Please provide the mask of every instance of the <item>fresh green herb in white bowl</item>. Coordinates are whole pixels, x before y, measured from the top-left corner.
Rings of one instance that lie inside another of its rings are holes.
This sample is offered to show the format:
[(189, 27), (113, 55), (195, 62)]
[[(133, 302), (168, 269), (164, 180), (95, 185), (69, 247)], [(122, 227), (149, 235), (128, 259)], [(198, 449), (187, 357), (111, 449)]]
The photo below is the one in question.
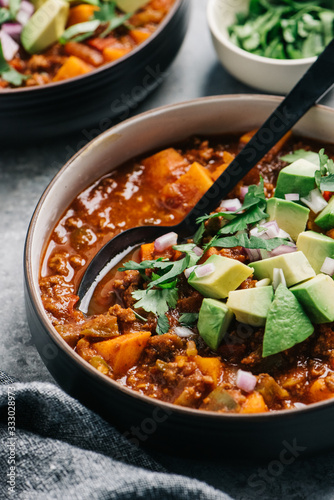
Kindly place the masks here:
[[(235, 77), (244, 83), (266, 92), (284, 94), (288, 92), (311, 65), (331, 37), (334, 21), (334, 11), (331, 19), (329, 10), (324, 8), (325, 2), (298, 2), (290, 0), (209, 0), (207, 13), (208, 21), (213, 41), (218, 57), (227, 70)], [(284, 19), (283, 10), (295, 9), (298, 4), (305, 7), (303, 13), (294, 14), (297, 18), (297, 24), (293, 26), (291, 22), (283, 23), (285, 41), (280, 44), (274, 37), (281, 32), (283, 37), (283, 30), (279, 27)], [(258, 24), (253, 20), (257, 9), (258, 13)], [(303, 38), (299, 35), (305, 35), (308, 29), (309, 38)], [(240, 26), (243, 19), (245, 24)], [(291, 59), (292, 54), (297, 58)]]
[(314, 2), (306, 1), (282, 0), (250, 0), (248, 12), (241, 11), (236, 14), (236, 22), (228, 28), (230, 40), (239, 47), (256, 55), (278, 59), (298, 59), (317, 56), (322, 52), (334, 36), (334, 10), (330, 9), (328, 1), (318, 0)]

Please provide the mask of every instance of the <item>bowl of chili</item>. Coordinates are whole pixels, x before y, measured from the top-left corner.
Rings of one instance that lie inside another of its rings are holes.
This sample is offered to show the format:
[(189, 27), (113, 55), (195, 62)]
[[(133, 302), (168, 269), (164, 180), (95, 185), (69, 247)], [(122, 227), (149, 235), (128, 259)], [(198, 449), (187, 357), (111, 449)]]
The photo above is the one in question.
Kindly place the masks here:
[[(21, 41), (12, 31), (18, 23), (12, 15), (9, 22), (3, 22), (0, 31), (0, 118), (3, 124), (2, 141), (33, 141), (66, 134), (87, 127), (98, 126), (101, 131), (109, 127), (112, 119), (118, 116), (123, 119), (129, 116), (130, 111), (161, 83), (167, 68), (177, 54), (186, 33), (190, 4), (189, 0), (152, 0), (148, 2), (119, 2), (127, 12), (121, 10), (116, 2), (105, 2), (81, 3), (69, 8), (68, 3), (61, 0), (48, 0), (39, 6), (28, 20), (34, 29), (29, 29), (29, 23), (20, 28)], [(57, 2), (56, 6), (50, 5), (51, 12), (57, 7), (66, 7), (66, 18), (58, 31), (49, 28), (45, 32), (54, 34), (52, 41), (33, 37), (41, 22), (49, 19), (48, 13), (39, 12), (48, 6), (48, 2)], [(140, 5), (133, 15), (129, 10), (128, 5)], [(2, 13), (10, 13), (10, 6), (1, 8)], [(8, 36), (14, 42), (14, 49), (8, 42)], [(9, 29), (16, 42), (4, 29)], [(28, 34), (23, 45), (25, 29)], [(29, 1), (23, 0), (23, 6)]]
[[(251, 288), (263, 297), (275, 281), (253, 272), (258, 260), (239, 229), (234, 235), (236, 242), (222, 248), (216, 237), (222, 234), (224, 213), (238, 212), (247, 195), (257, 197), (260, 204), (273, 197), (280, 171), (295, 161), (317, 162), (319, 149), (324, 148), (329, 158), (334, 156), (330, 133), (334, 110), (320, 106), (313, 107), (288, 136), (255, 167), (206, 222), (199, 239), (175, 246), (177, 235), (169, 235), (128, 255), (100, 282), (85, 314), (77, 307), (76, 290), (87, 263), (103, 244), (118, 232), (135, 225), (172, 225), (180, 220), (276, 106), (278, 97), (236, 95), (206, 98), (154, 110), (121, 123), (92, 141), (63, 167), (45, 191), (34, 213), (27, 236), (25, 252), (25, 292), (28, 321), (35, 344), (44, 362), (59, 384), (69, 393), (122, 429), (127, 437), (137, 444), (157, 446), (162, 449), (195, 450), (220, 453), (222, 446), (228, 454), (252, 456), (278, 456), (285, 442), (311, 453), (334, 446), (330, 431), (334, 411), (332, 381), (332, 318), (323, 324), (316, 321), (304, 339), (297, 338), (291, 343), (276, 345), (277, 323), (268, 335), (256, 303), (246, 317), (232, 301), (232, 294), (247, 295)], [(241, 268), (249, 270), (233, 286), (227, 302), (236, 316), (224, 337), (212, 340), (213, 320), (219, 316), (221, 310), (211, 310), (212, 304), (223, 310), (227, 305), (195, 283), (209, 275), (207, 259), (233, 262), (232, 282)], [(261, 238), (260, 251), (269, 252), (260, 263), (287, 254), (295, 257), (297, 234), (288, 239), (286, 222), (275, 224), (262, 220), (248, 237), (258, 240), (260, 231), (279, 231), (279, 245), (271, 247), (270, 238)], [(301, 272), (312, 272), (301, 280), (329, 280), (321, 276), (330, 273), (320, 262), (316, 273), (303, 265)], [(282, 289), (294, 289), (293, 279), (286, 271), (287, 288), (280, 277), (275, 285), (277, 302)], [(308, 220), (308, 235), (319, 232), (331, 244), (331, 233), (325, 234), (316, 226), (313, 214)], [(316, 211), (313, 199), (309, 198), (310, 208), (302, 207), (298, 211)], [(203, 304), (212, 311), (203, 319)], [(324, 204), (331, 196), (322, 190)], [(287, 193), (286, 202), (292, 203), (292, 193)], [(201, 269), (196, 275), (193, 265)]]

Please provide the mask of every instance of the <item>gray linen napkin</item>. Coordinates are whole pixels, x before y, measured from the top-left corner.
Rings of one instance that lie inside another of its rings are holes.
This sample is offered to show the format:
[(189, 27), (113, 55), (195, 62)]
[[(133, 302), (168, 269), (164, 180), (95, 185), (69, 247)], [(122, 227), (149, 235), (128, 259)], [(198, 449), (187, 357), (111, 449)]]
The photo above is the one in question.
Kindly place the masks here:
[(226, 500), (230, 497), (202, 482), (174, 474), (169, 474), (147, 454), (130, 443), (114, 428), (97, 415), (66, 394), (54, 385), (40, 382), (26, 383), (15, 382), (5, 374), (0, 372), (0, 499), (37, 500), (57, 499), (62, 500), (112, 500), (139, 499), (152, 500), (185, 499)]

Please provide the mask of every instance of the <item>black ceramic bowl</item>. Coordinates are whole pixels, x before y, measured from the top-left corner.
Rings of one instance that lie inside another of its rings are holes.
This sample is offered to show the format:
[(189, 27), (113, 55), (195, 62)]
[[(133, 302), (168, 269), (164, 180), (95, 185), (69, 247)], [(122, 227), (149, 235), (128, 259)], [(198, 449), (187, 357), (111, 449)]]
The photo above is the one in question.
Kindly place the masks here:
[(174, 5), (155, 33), (145, 42), (120, 60), (105, 65), (85, 75), (39, 87), (0, 90), (0, 103), (1, 143), (34, 141), (66, 134), (73, 131), (95, 126), (101, 132), (110, 127), (112, 118), (119, 117), (123, 119), (128, 117), (131, 110), (162, 82), (166, 70), (176, 55), (183, 41), (187, 29), (190, 6), (190, 0), (176, 0)]
[[(33, 216), (27, 236), (25, 252), (25, 292), (28, 321), (35, 344), (48, 369), (64, 390), (98, 412), (124, 431), (125, 435), (138, 444), (148, 444), (179, 452), (197, 449), (208, 454), (272, 457), (279, 457), (292, 447), (298, 455), (302, 452), (311, 453), (334, 446), (333, 420), (334, 416), (334, 400), (317, 403), (301, 409), (252, 415), (238, 414), (220, 414), (189, 409), (157, 401), (121, 386), (100, 373), (80, 357), (69, 347), (52, 326), (42, 305), (38, 283), (40, 263), (44, 248), (53, 228), (65, 209), (77, 194), (95, 180), (130, 158), (152, 150), (172, 144), (195, 134), (222, 134), (251, 130), (259, 126), (278, 104), (280, 98), (260, 96), (243, 95), (206, 98), (154, 110), (121, 123), (104, 133), (85, 147), (64, 166), (49, 185), (42, 197)], [(297, 134), (331, 143), (334, 120), (334, 109), (317, 106), (310, 110), (295, 128)]]

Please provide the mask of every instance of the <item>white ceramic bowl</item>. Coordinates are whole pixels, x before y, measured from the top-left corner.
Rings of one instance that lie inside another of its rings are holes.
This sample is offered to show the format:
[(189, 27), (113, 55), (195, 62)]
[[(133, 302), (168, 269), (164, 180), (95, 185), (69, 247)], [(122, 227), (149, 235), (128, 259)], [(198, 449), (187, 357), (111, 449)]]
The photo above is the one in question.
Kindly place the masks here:
[[(141, 395), (105, 376), (77, 354), (60, 336), (52, 325), (43, 306), (39, 286), (39, 272), (41, 259), (53, 228), (65, 209), (80, 192), (97, 179), (129, 159), (151, 151), (172, 145), (192, 135), (214, 135), (244, 132), (259, 127), (280, 103), (280, 98), (270, 96), (242, 95), (234, 95), (205, 98), (156, 109), (122, 122), (100, 135), (74, 156), (59, 172), (47, 188), (38, 205), (31, 222), (26, 242), (25, 255), (25, 290), (27, 317), (34, 341), (45, 364), (61, 387), (119, 427), (133, 441), (137, 441), (131, 430), (151, 422), (156, 430), (144, 432), (145, 444), (162, 448), (178, 454), (186, 452), (198, 456), (217, 454), (221, 456), (235, 455), (245, 457), (263, 456), (278, 457), (282, 450), (282, 442), (297, 443), (310, 453), (334, 446), (333, 422), (334, 418), (334, 400), (323, 401), (300, 409), (262, 414), (221, 414), (216, 412), (200, 411), (155, 400), (147, 396)], [(334, 109), (317, 106), (311, 109), (294, 128), (296, 134), (320, 140), (324, 143), (333, 141)]]
[(246, 12), (249, 4), (249, 0), (209, 0), (207, 11), (207, 18), (213, 41), (217, 54), (224, 67), (235, 77), (242, 82), (250, 86), (266, 92), (278, 94), (287, 94), (316, 59), (316, 57), (310, 58), (290, 60), (283, 60), (275, 59), (254, 55), (238, 47), (230, 41), (227, 28), (235, 22), (235, 17), (237, 12)]

